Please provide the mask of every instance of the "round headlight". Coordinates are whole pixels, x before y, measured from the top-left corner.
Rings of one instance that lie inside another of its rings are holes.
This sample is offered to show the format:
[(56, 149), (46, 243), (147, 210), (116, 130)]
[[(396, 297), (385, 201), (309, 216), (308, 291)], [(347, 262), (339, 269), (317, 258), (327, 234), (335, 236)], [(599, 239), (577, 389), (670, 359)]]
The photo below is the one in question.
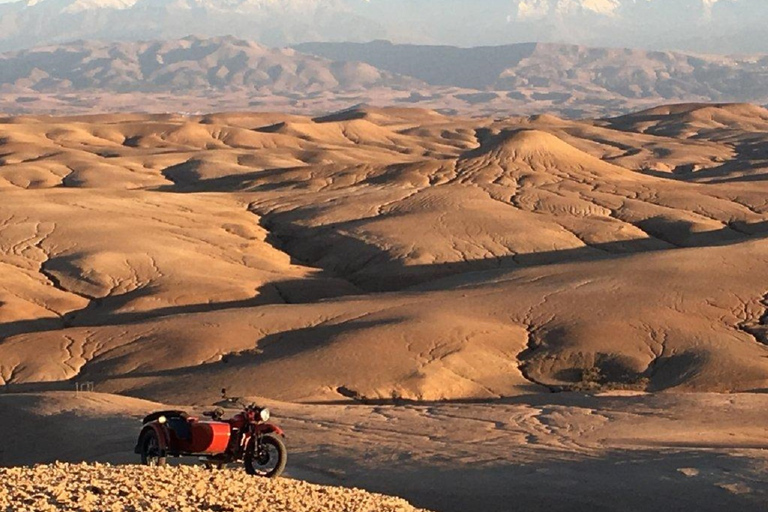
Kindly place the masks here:
[(268, 408), (262, 408), (259, 414), (261, 421), (265, 422), (269, 420), (270, 416), (270, 412)]
[(166, 423), (167, 419), (165, 416), (161, 416), (156, 420), (161, 424), (162, 424)]

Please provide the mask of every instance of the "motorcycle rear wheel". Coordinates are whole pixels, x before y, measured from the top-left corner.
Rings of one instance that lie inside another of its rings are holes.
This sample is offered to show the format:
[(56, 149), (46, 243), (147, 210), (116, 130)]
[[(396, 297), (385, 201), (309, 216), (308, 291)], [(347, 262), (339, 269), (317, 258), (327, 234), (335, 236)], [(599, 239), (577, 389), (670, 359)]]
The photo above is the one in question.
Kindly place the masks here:
[(277, 478), (283, 473), (287, 464), (287, 448), (281, 439), (271, 434), (267, 434), (262, 437), (260, 442), (260, 446), (256, 446), (256, 439), (252, 438), (248, 446), (244, 460), (245, 472), (250, 475), (259, 476), (267, 478)]
[(141, 461), (142, 465), (151, 466), (165, 466), (167, 460), (161, 449), (158, 437), (155, 431), (149, 431), (142, 437), (141, 452)]

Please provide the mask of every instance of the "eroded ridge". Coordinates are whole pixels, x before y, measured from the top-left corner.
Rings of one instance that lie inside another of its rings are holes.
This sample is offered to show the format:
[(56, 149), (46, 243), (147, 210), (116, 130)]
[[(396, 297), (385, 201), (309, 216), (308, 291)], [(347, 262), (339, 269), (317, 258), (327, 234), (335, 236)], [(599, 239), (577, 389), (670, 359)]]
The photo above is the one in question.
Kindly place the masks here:
[(95, 381), (105, 390), (171, 400), (212, 398), (212, 390), (229, 387), (233, 393), (294, 400), (411, 400), (484, 399), (562, 389), (598, 389), (742, 391), (768, 388), (768, 348), (764, 342), (765, 291), (768, 287), (768, 208), (765, 185), (768, 110), (754, 105), (672, 105), (611, 119), (571, 121), (549, 115), (498, 119), (450, 117), (424, 110), (362, 107), (317, 118), (278, 114), (124, 115), (10, 118), (0, 125), (0, 269), (0, 379), (14, 386), (69, 386), (72, 379)]

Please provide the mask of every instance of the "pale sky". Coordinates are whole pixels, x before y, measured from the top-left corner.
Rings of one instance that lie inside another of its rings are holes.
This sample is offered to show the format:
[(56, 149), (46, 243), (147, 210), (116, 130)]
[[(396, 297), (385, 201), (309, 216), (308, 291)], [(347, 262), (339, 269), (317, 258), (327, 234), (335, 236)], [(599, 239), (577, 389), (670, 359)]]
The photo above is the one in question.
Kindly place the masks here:
[[(461, 46), (497, 45), (527, 42), (553, 42), (600, 46), (691, 51), (705, 53), (768, 53), (768, 39), (764, 36), (768, 21), (768, 0), (277, 0), (186, 0), (36, 0), (34, 7), (11, 7), (8, 0), (0, 0), (0, 26), (5, 27), (0, 37), (0, 51), (79, 39), (167, 39), (192, 34), (206, 36), (232, 35), (275, 46), (312, 41), (363, 41), (375, 39), (387, 39), (397, 43), (442, 44)], [(137, 3), (142, 9), (102, 8), (103, 15), (93, 19), (78, 15), (99, 5), (124, 6)], [(206, 4), (214, 8), (196, 14), (184, 5)], [(222, 7), (245, 4), (243, 13)], [(14, 10), (6, 20), (1, 11)], [(190, 13), (182, 22), (179, 13)]]

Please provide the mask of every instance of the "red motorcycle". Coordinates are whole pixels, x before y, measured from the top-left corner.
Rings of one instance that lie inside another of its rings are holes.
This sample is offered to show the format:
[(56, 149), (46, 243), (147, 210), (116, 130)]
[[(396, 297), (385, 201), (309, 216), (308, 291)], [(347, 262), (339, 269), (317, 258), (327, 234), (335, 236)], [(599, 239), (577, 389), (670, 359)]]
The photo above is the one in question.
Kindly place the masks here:
[(229, 420), (221, 420), (225, 412), (219, 408), (202, 414), (211, 420), (200, 420), (182, 411), (162, 411), (153, 413), (145, 417), (135, 450), (144, 465), (165, 465), (167, 457), (197, 456), (211, 469), (218, 469), (226, 464), (243, 461), (247, 474), (273, 478), (280, 476), (287, 465), (287, 450), (282, 440), (285, 436), (281, 428), (269, 422), (270, 416), (269, 409), (250, 404)]

